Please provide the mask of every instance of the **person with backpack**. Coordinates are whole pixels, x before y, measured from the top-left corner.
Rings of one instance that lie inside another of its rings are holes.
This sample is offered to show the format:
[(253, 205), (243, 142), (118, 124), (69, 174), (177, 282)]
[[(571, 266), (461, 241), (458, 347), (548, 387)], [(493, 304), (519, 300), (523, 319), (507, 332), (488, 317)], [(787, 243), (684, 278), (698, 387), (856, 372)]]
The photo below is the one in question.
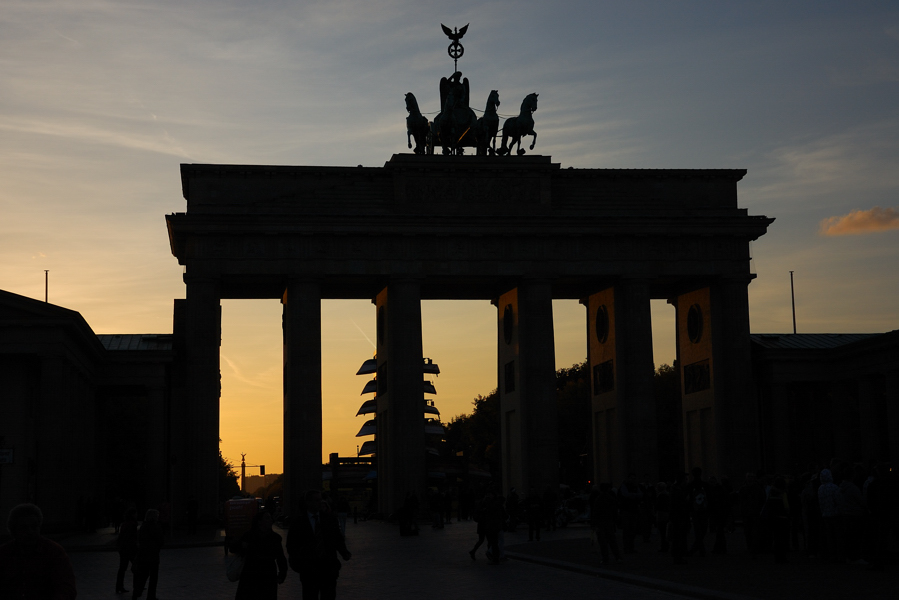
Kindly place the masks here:
[(689, 489), (686, 479), (689, 476), (685, 473), (680, 473), (670, 491), (669, 510), (671, 546), (671, 552), (675, 565), (686, 564), (685, 556), (687, 552), (687, 538), (690, 526), (691, 504)]
[(786, 489), (786, 480), (780, 476), (776, 476), (773, 482), (762, 510), (761, 519), (761, 525), (770, 535), (776, 563), (787, 563), (787, 551), (789, 548), (790, 527), (789, 514), (789, 504)]
[(124, 520), (120, 525), (116, 545), (120, 560), (116, 578), (116, 594), (121, 594), (129, 591), (124, 586), (124, 580), (126, 571), (129, 563), (133, 563), (134, 558), (136, 554), (138, 545), (138, 531), (137, 512), (135, 507), (129, 507), (124, 514)]
[(472, 513), (472, 517), (477, 524), (477, 528), (476, 532), (478, 536), (478, 540), (472, 549), (468, 552), (472, 560), (476, 560), (476, 552), (486, 540), (487, 535), (486, 508), (487, 504), (492, 500), (492, 494), (488, 492), (486, 496), (476, 503)]
[(528, 542), (533, 541), (535, 535), (538, 542), (540, 541), (541, 519), (542, 502), (539, 494), (536, 489), (532, 485), (525, 499), (525, 503), (524, 508), (528, 526)]
[(618, 487), (618, 499), (623, 531), (622, 538), (623, 550), (625, 554), (636, 553), (634, 543), (639, 527), (640, 512), (639, 505), (644, 496), (638, 484), (636, 474), (630, 474), (627, 479)]
[(591, 523), (602, 557), (602, 565), (610, 562), (609, 549), (617, 562), (622, 560), (619, 551), (616, 536), (616, 525), (618, 514), (618, 500), (612, 490), (610, 483), (605, 482), (600, 484), (599, 488), (594, 490), (590, 498)]
[(691, 516), (693, 527), (694, 541), (687, 555), (697, 554), (701, 557), (705, 557), (705, 547), (704, 542), (709, 526), (709, 505), (708, 496), (709, 492), (708, 485), (702, 480), (702, 469), (695, 466), (692, 470), (692, 480), (689, 489), (689, 495), (691, 507)]

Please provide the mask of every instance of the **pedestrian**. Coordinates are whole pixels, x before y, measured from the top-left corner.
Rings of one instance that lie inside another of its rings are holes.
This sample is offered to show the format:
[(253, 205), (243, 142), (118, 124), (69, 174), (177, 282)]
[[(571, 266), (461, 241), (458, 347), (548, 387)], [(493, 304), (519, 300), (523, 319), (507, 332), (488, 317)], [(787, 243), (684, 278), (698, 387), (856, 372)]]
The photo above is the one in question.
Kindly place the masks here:
[(505, 558), (502, 540), (502, 533), (507, 517), (504, 505), (504, 498), (498, 494), (489, 494), (486, 502), (485, 511), (485, 531), (488, 547), (487, 554), (492, 563), (496, 564)]
[(895, 479), (891, 475), (889, 468), (881, 465), (874, 468), (871, 481), (865, 486), (865, 500), (870, 512), (868, 539), (868, 554), (872, 570), (884, 571), (888, 557), (888, 547), (890, 532), (891, 511), (895, 512), (898, 498)]
[(543, 517), (544, 527), (551, 532), (556, 530), (557, 524), (555, 515), (559, 505), (558, 494), (550, 485), (545, 487), (542, 498), (543, 510)]
[(640, 513), (640, 503), (643, 497), (643, 493), (638, 484), (636, 474), (630, 474), (626, 481), (622, 482), (618, 489), (618, 499), (623, 531), (622, 537), (623, 545), (623, 550), (625, 554), (636, 552), (634, 542), (639, 529)]
[(287, 538), (287, 549), (290, 567), (300, 575), (303, 593), (303, 600), (333, 600), (336, 596), (336, 586), (341, 564), (337, 556), (338, 552), (345, 561), (350, 560), (351, 554), (347, 548), (335, 516), (322, 510), (322, 495), (320, 491), (310, 490), (304, 495), (305, 513), (301, 513), (292, 523)]
[(665, 482), (658, 482), (656, 485), (655, 522), (660, 536), (660, 553), (667, 553), (669, 550), (669, 538), (668, 533), (670, 518), (670, 495)]
[(540, 542), (540, 535), (541, 513), (542, 503), (541, 498), (535, 487), (531, 486), (525, 500), (525, 511), (528, 527), (528, 541), (533, 542), (535, 535), (537, 541)]
[(472, 560), (476, 560), (476, 553), (479, 548), (486, 540), (487, 528), (486, 513), (487, 515), (486, 507), (488, 500), (491, 496), (488, 492), (487, 496), (476, 503), (472, 512), (472, 515), (477, 525), (476, 532), (478, 536), (478, 540), (474, 546), (469, 552)]
[(132, 598), (139, 598), (142, 594), (144, 586), (148, 586), (147, 600), (157, 600), (156, 595), (159, 569), (160, 553), (164, 538), (164, 532), (159, 519), (160, 514), (158, 510), (150, 509), (146, 512), (144, 520), (138, 533), (138, 547), (132, 564), (133, 578), (133, 587)]
[(0, 546), (0, 598), (5, 599), (49, 598), (55, 600), (74, 600), (77, 594), (75, 577), (71, 562), (64, 549), (58, 544), (41, 536), (40, 531), (43, 520), (42, 510), (34, 504), (19, 504), (11, 509), (8, 517), (7, 528), (13, 539)]
[(195, 495), (191, 495), (187, 503), (187, 519), (188, 533), (192, 535), (197, 533), (197, 529), (199, 510), (199, 503)]
[(785, 478), (778, 476), (774, 480), (772, 485), (768, 492), (768, 496), (762, 510), (760, 524), (768, 534), (771, 540), (776, 563), (786, 563), (790, 540), (789, 501), (786, 490), (787, 486)]
[(287, 563), (282, 546), (282, 537), (272, 530), (273, 516), (270, 511), (260, 511), (254, 516), (250, 530), (245, 533), (231, 550), (243, 558), (244, 564), (240, 577), (236, 596), (236, 600), (277, 600), (278, 585), (285, 581), (287, 574)]
[(820, 485), (819, 472), (817, 468), (813, 468), (800, 497), (803, 505), (803, 513), (805, 521), (806, 539), (807, 545), (806, 549), (808, 557), (814, 557), (818, 556), (821, 550), (821, 538), (822, 520), (817, 491)]
[(675, 564), (686, 564), (685, 556), (687, 552), (687, 538), (690, 526), (691, 506), (689, 492), (686, 481), (687, 474), (681, 473), (678, 477), (670, 492), (669, 514), (670, 518), (671, 552)]
[[(350, 509), (350, 505), (345, 495), (338, 493), (335, 499), (334, 507), (334, 511), (337, 515), (338, 521), (342, 535), (346, 538), (346, 525), (347, 519)], [(273, 502), (271, 506), (275, 506)]]
[(716, 535), (712, 552), (716, 554), (726, 554), (727, 548), (726, 531), (729, 519), (731, 507), (731, 491), (727, 479), (718, 480), (713, 474), (709, 479), (708, 486), (709, 524), (709, 528)]
[(838, 514), (838, 526), (841, 533), (842, 545), (842, 554), (851, 564), (868, 565), (869, 563), (862, 558), (862, 544), (863, 536), (867, 526), (867, 509), (861, 489), (853, 480), (853, 468), (848, 462), (842, 462), (838, 467), (840, 479), (839, 490), (836, 495)]
[(691, 503), (691, 517), (693, 525), (694, 541), (687, 555), (698, 554), (699, 558), (705, 556), (705, 546), (704, 542), (709, 526), (709, 515), (708, 486), (702, 477), (702, 469), (695, 466), (692, 470), (692, 481), (690, 485), (689, 492)]
[(616, 525), (618, 518), (618, 499), (613, 491), (610, 483), (604, 482), (591, 494), (590, 501), (591, 519), (590, 523), (599, 546), (602, 558), (601, 564), (608, 564), (610, 560), (610, 550), (616, 561), (621, 561), (621, 556), (619, 552), (616, 535)]
[(417, 497), (413, 492), (408, 491), (403, 506), (397, 511), (400, 533), (401, 536), (414, 536), (419, 534), (416, 516), (418, 512), (419, 505)]
[(761, 511), (766, 499), (766, 493), (758, 474), (753, 472), (746, 472), (745, 481), (738, 494), (739, 498), (740, 511), (742, 519), (746, 546), (752, 558), (756, 557), (761, 550), (761, 545), (759, 533), (759, 523)]
[(837, 497), (839, 493), (839, 487), (834, 483), (832, 472), (828, 469), (822, 469), (820, 473), (820, 480), (821, 484), (818, 489), (818, 499), (821, 516), (822, 532), (821, 541), (821, 556), (835, 562), (843, 562), (842, 544), (838, 524), (839, 511), (837, 503)]
[(437, 529), (444, 529), (443, 515), (442, 513), (443, 507), (443, 498), (439, 491), (435, 488), (429, 488), (427, 495), (428, 508), (431, 515), (432, 524), (432, 528)]
[(507, 516), (506, 529), (511, 532), (514, 532), (520, 518), (520, 498), (515, 488), (512, 486), (506, 499), (504, 508)]
[(136, 508), (130, 507), (124, 512), (124, 518), (120, 526), (116, 544), (119, 557), (119, 565), (116, 580), (116, 594), (120, 594), (128, 592), (124, 585), (124, 578), (129, 562), (133, 565), (133, 561), (136, 553), (138, 544), (137, 513)]

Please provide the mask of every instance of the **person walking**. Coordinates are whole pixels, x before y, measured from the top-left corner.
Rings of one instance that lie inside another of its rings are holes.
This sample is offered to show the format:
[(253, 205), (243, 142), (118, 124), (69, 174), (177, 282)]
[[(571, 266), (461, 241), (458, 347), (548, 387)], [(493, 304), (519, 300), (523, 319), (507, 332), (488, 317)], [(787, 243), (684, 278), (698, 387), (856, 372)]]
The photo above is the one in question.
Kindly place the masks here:
[(593, 491), (590, 498), (591, 525), (601, 552), (602, 560), (601, 564), (608, 564), (610, 560), (610, 550), (616, 561), (621, 561), (621, 556), (619, 552), (616, 535), (616, 525), (618, 518), (618, 499), (612, 489), (610, 483), (605, 482), (600, 484), (599, 488)]
[(133, 565), (133, 561), (137, 550), (138, 542), (137, 517), (136, 508), (130, 507), (125, 511), (123, 520), (120, 526), (116, 544), (119, 557), (119, 565), (116, 580), (116, 594), (120, 594), (128, 592), (124, 585), (124, 578), (129, 562)]
[(862, 558), (863, 536), (866, 529), (867, 509), (862, 491), (853, 480), (853, 468), (848, 462), (843, 462), (838, 466), (840, 482), (836, 496), (838, 526), (841, 534), (842, 548), (841, 556), (845, 557), (850, 563), (860, 565), (870, 564)]
[(761, 511), (767, 497), (765, 489), (758, 474), (753, 472), (746, 472), (745, 481), (738, 494), (740, 510), (743, 525), (746, 547), (752, 558), (756, 557), (761, 550), (759, 523)]
[(665, 482), (657, 482), (656, 487), (655, 520), (656, 526), (659, 532), (660, 540), (660, 553), (669, 553), (669, 537), (668, 533), (670, 518), (670, 495)]
[(683, 473), (679, 475), (671, 490), (669, 507), (671, 542), (671, 553), (676, 565), (686, 564), (685, 556), (687, 552), (687, 538), (690, 527), (691, 505), (689, 492), (686, 481), (687, 474)]
[(630, 474), (626, 481), (622, 482), (618, 489), (618, 498), (623, 529), (622, 539), (624, 554), (636, 553), (634, 542), (638, 532), (640, 513), (639, 505), (644, 495), (638, 484), (636, 474)]
[(487, 512), (486, 507), (492, 496), (488, 493), (486, 497), (480, 500), (476, 503), (472, 512), (475, 521), (477, 525), (476, 531), (478, 539), (474, 546), (469, 552), (471, 559), (476, 561), (476, 554), (481, 545), (485, 542), (487, 534)]
[(709, 519), (708, 486), (702, 477), (702, 469), (695, 466), (692, 470), (692, 481), (689, 488), (689, 494), (691, 502), (691, 517), (693, 526), (694, 540), (687, 555), (698, 554), (699, 558), (705, 556), (705, 537), (708, 531)]
[(504, 499), (501, 495), (489, 493), (485, 505), (484, 528), (487, 540), (488, 549), (487, 554), (491, 562), (495, 564), (505, 558), (503, 549), (502, 538), (502, 532), (506, 519), (506, 512), (504, 506)]
[(528, 527), (528, 541), (531, 543), (536, 535), (536, 541), (540, 542), (541, 516), (542, 502), (539, 494), (536, 489), (532, 485), (525, 499), (525, 511)]
[(350, 560), (351, 554), (347, 548), (337, 520), (334, 515), (322, 510), (322, 495), (320, 491), (310, 490), (305, 493), (305, 514), (300, 514), (290, 527), (286, 543), (290, 567), (300, 575), (303, 600), (332, 600), (336, 598), (336, 586), (341, 566), (337, 553), (346, 561)]
[(789, 502), (786, 491), (786, 479), (778, 475), (774, 480), (762, 510), (760, 524), (768, 534), (771, 540), (776, 563), (786, 563), (789, 546), (790, 527), (789, 520)]
[(148, 591), (147, 600), (157, 600), (156, 595), (159, 569), (160, 553), (164, 539), (164, 532), (159, 520), (160, 512), (154, 509), (149, 509), (146, 513), (144, 521), (139, 530), (137, 551), (133, 560), (133, 589), (132, 596), (135, 600), (141, 596), (145, 585)]
[(277, 600), (278, 585), (285, 581), (287, 573), (287, 563), (281, 543), (282, 537), (272, 530), (273, 518), (270, 511), (261, 511), (254, 516), (250, 530), (243, 535), (232, 550), (236, 554), (243, 557), (244, 563), (237, 590), (236, 600)]
[(838, 486), (834, 483), (832, 472), (828, 469), (822, 469), (820, 473), (820, 480), (821, 484), (818, 489), (818, 499), (821, 516), (822, 531), (821, 548), (821, 556), (835, 562), (843, 562), (844, 558), (838, 524), (839, 511), (837, 501), (837, 497), (840, 492)]

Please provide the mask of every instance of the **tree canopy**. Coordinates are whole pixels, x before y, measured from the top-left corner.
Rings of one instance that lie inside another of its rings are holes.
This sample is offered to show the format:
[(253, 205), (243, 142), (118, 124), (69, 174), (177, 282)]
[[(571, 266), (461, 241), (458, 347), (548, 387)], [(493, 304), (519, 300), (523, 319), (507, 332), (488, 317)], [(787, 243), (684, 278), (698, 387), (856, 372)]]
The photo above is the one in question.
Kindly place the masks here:
[[(560, 481), (575, 488), (584, 488), (591, 479), (593, 471), (591, 405), (591, 382), (587, 361), (556, 370)], [(488, 468), (495, 479), (501, 478), (502, 456), (499, 395), (496, 389), (485, 396), (479, 395), (472, 401), (473, 409), (471, 413), (454, 416), (447, 426), (446, 440), (452, 454), (463, 452), (472, 465)], [(654, 386), (657, 419), (661, 422), (680, 423), (680, 390), (676, 367), (663, 364), (655, 371)], [(677, 450), (683, 447), (678, 438), (679, 427), (659, 427), (659, 440), (660, 446)], [(678, 450), (663, 454), (669, 458), (660, 468), (666, 472), (678, 464)]]

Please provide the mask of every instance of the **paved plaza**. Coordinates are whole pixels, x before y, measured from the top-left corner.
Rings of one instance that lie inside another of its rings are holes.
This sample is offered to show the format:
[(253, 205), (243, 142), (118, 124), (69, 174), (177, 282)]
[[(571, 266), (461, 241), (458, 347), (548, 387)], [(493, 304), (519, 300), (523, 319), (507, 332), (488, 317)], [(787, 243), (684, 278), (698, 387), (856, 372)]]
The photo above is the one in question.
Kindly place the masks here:
[[(680, 597), (673, 594), (603, 579), (593, 575), (512, 559), (498, 565), (491, 565), (483, 555), (483, 545), (476, 561), (472, 561), (467, 553), (477, 538), (474, 522), (454, 523), (439, 531), (425, 525), (418, 537), (400, 537), (395, 526), (377, 520), (347, 525), (348, 546), (353, 553), (352, 559), (344, 564), (338, 584), (338, 598), (343, 600), (394, 598), (426, 598), (430, 600), (472, 598), (563, 598), (567, 600), (594, 599), (598, 597), (644, 600)], [(235, 596), (237, 584), (227, 581), (225, 574), (226, 559), (221, 546), (164, 549), (161, 556), (158, 596), (162, 600), (191, 599), (227, 599)], [(113, 551), (71, 551), (70, 555), (77, 575), (79, 597), (98, 600), (128, 597), (114, 594), (114, 584), (119, 555)], [(287, 580), (279, 589), (279, 598), (301, 598), (301, 588), (298, 575), (291, 571)], [(585, 528), (574, 528), (545, 535), (559, 540), (586, 535)], [(507, 544), (526, 542), (526, 531), (507, 534)], [(126, 588), (132, 588), (130, 574), (126, 579)]]
[[(894, 599), (899, 588), (899, 573), (893, 553), (885, 572), (873, 572), (857, 565), (835, 565), (811, 558), (796, 550), (790, 553), (788, 564), (774, 564), (772, 555), (762, 555), (754, 561), (747, 554), (740, 529), (728, 536), (728, 554), (691, 557), (687, 565), (674, 565), (670, 556), (658, 552), (658, 538), (637, 542), (637, 553), (625, 555), (623, 562), (601, 567), (595, 545), (591, 547), (588, 528), (581, 524), (542, 534), (542, 541), (528, 544), (526, 527), (505, 535), (505, 544), (510, 559), (496, 566), (486, 561), (483, 545), (475, 562), (467, 554), (477, 538), (475, 522), (455, 522), (438, 531), (424, 523), (419, 537), (400, 537), (395, 525), (379, 521), (347, 523), (348, 545), (354, 556), (344, 567), (337, 586), (339, 599), (424, 598), (431, 600), (474, 598), (562, 598), (569, 600), (608, 598), (643, 600), (669, 598), (792, 600), (800, 597)], [(158, 594), (161, 600), (234, 598), (237, 585), (226, 580), (224, 547), (211, 538), (188, 538), (178, 535), (162, 553)], [(124, 597), (113, 594), (118, 555), (113, 551), (115, 539), (111, 528), (90, 536), (77, 536), (59, 540), (68, 547), (78, 580), (79, 598), (103, 600)], [(280, 599), (301, 598), (301, 587), (297, 573), (291, 572), (279, 591)], [(130, 572), (125, 587), (131, 588)]]

